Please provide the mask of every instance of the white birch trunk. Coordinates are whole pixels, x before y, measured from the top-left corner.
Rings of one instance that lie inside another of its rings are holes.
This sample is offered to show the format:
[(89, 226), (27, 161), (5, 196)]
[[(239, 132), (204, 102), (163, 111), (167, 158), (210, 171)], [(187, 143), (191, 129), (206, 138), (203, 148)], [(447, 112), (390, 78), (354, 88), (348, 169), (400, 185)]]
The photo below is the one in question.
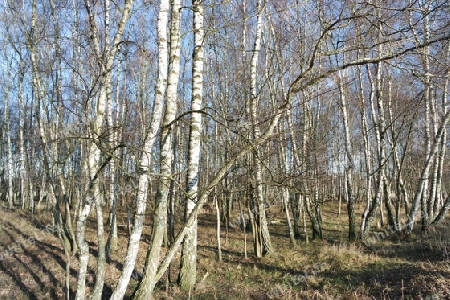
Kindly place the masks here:
[(144, 276), (134, 296), (135, 299), (151, 299), (153, 290), (156, 284), (159, 279), (156, 275), (158, 268), (161, 249), (167, 225), (167, 218), (168, 196), (170, 186), (173, 155), (172, 134), (173, 125), (172, 123), (175, 119), (177, 104), (177, 92), (180, 70), (180, 0), (171, 0), (171, 18), (169, 71), (167, 83), (166, 98), (166, 106), (163, 121), (163, 126), (161, 136), (160, 170), (161, 176), (156, 196), (156, 209), (154, 215), (151, 246), (148, 251), (147, 258), (145, 264), (145, 271)]
[(39, 74), (39, 59), (37, 51), (37, 38), (34, 34), (36, 30), (37, 7), (36, 0), (31, 3), (32, 8), (31, 23), (31, 31), (33, 34), (30, 38), (31, 40), (28, 46), (30, 54), (32, 69), (32, 83), (34, 106), (35, 109), (34, 114), (36, 124), (38, 129), (39, 137), (43, 147), (43, 176), (48, 182), (47, 206), (53, 207), (55, 203), (55, 199), (50, 168), (49, 158), (47, 148), (48, 145), (47, 140), (47, 127), (41, 115), (41, 102), (43, 101), (45, 93), (41, 87), (41, 80)]
[(370, 208), (371, 204), (372, 190), (372, 153), (369, 142), (369, 131), (367, 123), (366, 110), (366, 102), (364, 92), (363, 80), (362, 75), (362, 71), (360, 66), (358, 66), (360, 86), (361, 108), (361, 114), (362, 130), (364, 145), (364, 158), (366, 166), (366, 184), (365, 199), (366, 205), (362, 217), (360, 229), (361, 233), (366, 228), (365, 224)]
[(123, 32), (129, 17), (129, 13), (133, 4), (134, 0), (126, 0), (122, 12), (121, 18), (119, 21), (117, 31), (114, 37), (112, 45), (103, 57), (101, 54), (98, 30), (95, 20), (95, 13), (89, 0), (85, 0), (85, 5), (88, 15), (93, 48), (97, 59), (102, 68), (101, 84), (95, 112), (95, 120), (92, 121), (92, 126), (90, 134), (90, 143), (88, 147), (87, 160), (87, 165), (89, 176), (89, 182), (86, 189), (87, 191), (86, 201), (83, 206), (77, 221), (77, 240), (80, 250), (80, 263), (77, 281), (77, 288), (76, 299), (84, 299), (86, 294), (85, 289), (85, 281), (89, 259), (89, 246), (85, 239), (86, 222), (93, 204), (95, 205), (97, 214), (97, 225), (98, 253), (96, 281), (91, 299), (101, 299), (105, 279), (106, 253), (102, 206), (103, 200), (100, 192), (97, 172), (101, 171), (101, 149), (98, 148), (96, 141), (102, 133), (103, 129), (107, 103), (108, 92), (111, 82), (111, 73), (113, 64), (116, 57), (117, 47), (122, 38)]
[(346, 172), (347, 202), (347, 206), (349, 225), (348, 237), (350, 241), (356, 240), (356, 226), (354, 206), (353, 179), (354, 162), (353, 155), (353, 148), (351, 138), (349, 121), (348, 112), (348, 108), (346, 95), (344, 89), (344, 80), (343, 71), (338, 71), (339, 79), (339, 87), (341, 104), (343, 126), (344, 128), (345, 145), (346, 157)]
[(292, 247), (296, 245), (295, 236), (294, 230), (292, 225), (289, 210), (289, 199), (290, 195), (289, 190), (286, 186), (282, 186), (281, 188), (282, 198), (282, 202), (284, 209), (288, 230), (289, 232), (290, 244)]
[[(365, 226), (362, 230), (361, 235), (364, 238), (369, 231), (376, 214), (380, 208), (383, 194), (383, 188), (385, 173), (384, 169), (385, 159), (385, 117), (384, 102), (382, 90), (382, 64), (380, 61), (377, 66), (375, 79), (369, 69), (368, 72), (371, 83), (371, 94), (370, 99), (371, 103), (372, 117), (374, 124), (378, 155), (377, 160), (378, 163), (377, 168), (376, 189), (374, 197), (369, 210), (364, 221)], [(382, 54), (382, 47), (379, 45), (379, 53)], [(379, 213), (383, 213), (381, 209)]]
[(9, 112), (10, 114), (9, 103), (11, 85), (9, 83), (3, 95), (4, 99), (4, 122), (5, 126), (6, 148), (7, 153), (6, 162), (7, 191), (8, 205), (11, 210), (14, 204), (13, 179), (14, 175), (13, 164), (13, 160), (11, 138), (10, 125)]
[[(116, 124), (117, 116), (114, 120), (112, 111), (113, 107), (113, 101), (111, 87), (111, 83), (105, 84), (107, 105), (106, 112), (106, 128), (109, 139), (109, 148), (111, 153), (106, 154), (112, 156), (112, 158), (109, 163), (109, 172), (108, 203), (110, 211), (109, 221), (110, 231), (106, 245), (106, 256), (110, 256), (110, 251), (114, 251), (117, 245), (118, 236), (117, 231), (116, 204), (116, 166), (115, 164), (117, 151), (116, 148), (118, 141), (118, 134)], [(110, 51), (111, 46), (110, 43), (110, 0), (105, 0), (104, 4), (105, 18), (104, 16), (105, 36), (105, 47), (106, 51)], [(120, 57), (117, 66), (117, 90), (115, 99), (118, 103), (119, 95), (119, 81), (122, 64)]]
[[(192, 82), (191, 119), (188, 150), (188, 167), (186, 179), (186, 198), (185, 219), (190, 215), (197, 201), (198, 186), (199, 180), (199, 170), (201, 143), (202, 123), (202, 114), (198, 111), (202, 109), (203, 89), (204, 47), (204, 38), (203, 9), (202, 0), (194, 0), (193, 4), (194, 18), (193, 16), (194, 38), (193, 65), (192, 74)], [(181, 259), (181, 266), (179, 282), (181, 289), (186, 290), (192, 290), (196, 281), (196, 263), (197, 257), (196, 253), (197, 243), (197, 222), (195, 219), (190, 229), (189, 228), (184, 240)]]
[[(402, 203), (404, 202), (406, 207), (408, 202), (408, 196), (407, 192), (403, 178), (402, 171), (403, 162), (408, 144), (406, 141), (403, 151), (400, 151), (398, 143), (398, 136), (396, 128), (396, 124), (393, 113), (392, 108), (392, 97), (391, 93), (392, 85), (392, 80), (389, 78), (388, 84), (389, 94), (387, 106), (388, 106), (389, 125), (391, 133), (391, 142), (393, 161), (394, 166), (396, 175), (395, 183), (396, 183), (395, 221), (394, 226), (392, 229), (397, 231), (400, 230), (401, 217), (400, 212), (400, 208)], [(408, 142), (411, 132), (412, 126), (410, 126), (407, 140)], [(398, 156), (403, 152), (402, 157)]]
[[(431, 139), (430, 126), (429, 122), (431, 122), (430, 115), (431, 89), (430, 58), (430, 48), (427, 44), (422, 51), (420, 57), (424, 70), (423, 79), (422, 79), (424, 86), (424, 98), (425, 110), (424, 115), (425, 153), (425, 166), (422, 170), (421, 177), (413, 201), (411, 209), (408, 214), (408, 223), (406, 227), (406, 231), (412, 231), (416, 214), (420, 203), (422, 230), (425, 230), (429, 224), (429, 219), (427, 207), (429, 195), (429, 178), (432, 165), (431, 156)], [(419, 7), (423, 14), (424, 43), (426, 43), (430, 40), (428, 7)], [(413, 34), (416, 43), (420, 43), (418, 35), (413, 26)], [(429, 5), (428, 1), (425, 1), (418, 4), (426, 6)], [(410, 25), (412, 24), (412, 20), (410, 19)]]
[[(445, 129), (450, 120), (450, 111), (447, 111), (445, 115), (442, 117), (440, 126), (439, 126), (435, 136), (434, 141), (431, 147), (430, 155), (427, 159), (422, 169), (421, 174), (411, 209), (408, 215), (407, 223), (405, 229), (406, 232), (409, 233), (413, 230), (416, 216), (421, 201), (422, 193), (430, 172), (430, 169), (441, 144)], [(439, 216), (435, 217), (438, 218)]]
[[(444, 164), (446, 153), (447, 134), (447, 130), (448, 129), (444, 128), (438, 158), (438, 168), (436, 188), (436, 199), (434, 199), (434, 204), (433, 210), (435, 214), (438, 214), (438, 210), (443, 206), (442, 185), (442, 180), (444, 168)], [(442, 99), (441, 104), (443, 113), (446, 114), (448, 110), (448, 99), (449, 81), (448, 77), (445, 81), (442, 95)], [(450, 43), (447, 46), (447, 65), (450, 65)]]
[[(254, 177), (254, 197), (256, 201), (253, 210), (249, 213), (254, 214), (254, 218), (253, 222), (256, 222), (253, 233), (256, 256), (261, 257), (270, 253), (273, 251), (265, 213), (265, 205), (262, 178), (262, 167), (261, 162), (258, 157), (258, 153), (257, 148), (254, 149), (252, 160), (253, 158)], [(250, 97), (249, 104), (251, 124), (252, 126), (252, 139), (257, 139), (260, 135), (257, 113), (258, 103), (257, 76), (257, 71), (258, 57), (261, 51), (262, 27), (262, 18), (263, 6), (261, 0), (257, 0), (256, 8), (257, 10), (257, 15), (256, 36), (252, 53), (250, 74), (251, 78)]]
[[(280, 187), (282, 203), (285, 214), (289, 233), (290, 241), (290, 246), (295, 246), (296, 243), (295, 238), (295, 234), (293, 226), (291, 220), (289, 211), (290, 195), (288, 187), (284, 185)], [(284, 174), (288, 174), (292, 168), (289, 163), (288, 156), (285, 150), (287, 138), (283, 140), (283, 135), (281, 132), (281, 128), (279, 128), (279, 135), (280, 133), (279, 143), (281, 146), (280, 151), (278, 155), (278, 159), (280, 167)], [(289, 109), (286, 113), (288, 115), (291, 113)], [(298, 215), (297, 217), (297, 227), (298, 225)], [(288, 133), (283, 134), (287, 137)], [(294, 211), (298, 211), (295, 208)]]
[[(430, 156), (431, 152), (431, 132), (430, 123), (432, 122), (430, 113), (432, 86), (431, 87), (430, 60), (429, 58), (430, 54), (430, 47), (428, 46), (424, 48), (424, 52), (422, 56), (424, 68), (424, 81), (425, 89), (424, 93), (425, 111), (425, 120), (424, 124), (425, 128), (425, 159), (428, 160)], [(422, 230), (424, 230), (428, 227), (429, 223), (429, 212), (427, 208), (429, 205), (431, 199), (429, 197), (429, 174), (426, 174), (426, 179), (423, 180), (420, 200), (421, 204), (421, 212)], [(424, 18), (425, 42), (429, 41), (429, 19), (428, 15), (425, 15)]]
[[(293, 159), (293, 169), (302, 168), (301, 162), (299, 156), (299, 152), (298, 146), (296, 141), (296, 137), (294, 133), (294, 129), (292, 121), (292, 115), (293, 111), (288, 109), (287, 118), (287, 124), (292, 145), (290, 154)], [(297, 200), (297, 195), (296, 195), (292, 205), (292, 209), (294, 217), (294, 232), (297, 236), (299, 233), (299, 219), (302, 212), (304, 213), (303, 208), (302, 210), (303, 204), (301, 200), (299, 195)], [(305, 230), (305, 241), (307, 238), (307, 233)]]
[(148, 173), (151, 165), (152, 151), (155, 145), (157, 138), (157, 134), (160, 129), (161, 120), (164, 104), (164, 100), (167, 82), (168, 58), (168, 36), (167, 31), (169, 8), (169, 1), (161, 1), (158, 16), (158, 22), (157, 26), (158, 36), (158, 79), (151, 122), (146, 136), (143, 150), (141, 154), (137, 196), (136, 203), (136, 212), (133, 229), (129, 241), (126, 256), (121, 275), (119, 278), (117, 285), (110, 299), (123, 299), (132, 273), (134, 269), (139, 249), (139, 244), (143, 229), (147, 201), (148, 189)]

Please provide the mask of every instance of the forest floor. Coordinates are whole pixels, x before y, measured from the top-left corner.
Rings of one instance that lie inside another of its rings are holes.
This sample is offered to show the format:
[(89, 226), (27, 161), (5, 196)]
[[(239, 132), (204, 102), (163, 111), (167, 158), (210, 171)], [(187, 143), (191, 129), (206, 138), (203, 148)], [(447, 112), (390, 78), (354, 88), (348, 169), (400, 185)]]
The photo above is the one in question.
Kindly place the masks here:
[[(155, 294), (155, 299), (396, 299), (450, 299), (450, 222), (446, 223), (425, 233), (418, 232), (404, 239), (388, 231), (380, 232), (371, 238), (369, 247), (362, 243), (347, 243), (346, 210), (338, 217), (337, 205), (328, 202), (323, 209), (324, 240), (317, 240), (306, 243), (298, 239), (296, 247), (290, 245), (285, 221), (279, 208), (271, 208), (271, 237), (275, 252), (261, 259), (254, 258), (251, 241), (251, 233), (246, 233), (248, 258), (244, 258), (244, 233), (238, 229), (222, 230), (222, 262), (217, 262), (217, 248), (215, 214), (204, 214), (199, 217), (198, 265), (198, 284), (190, 293), (180, 291), (175, 284), (179, 260), (175, 260), (170, 269), (170, 274), (160, 284)], [(0, 208), (0, 299), (63, 299), (66, 260), (62, 246), (51, 225), (51, 219), (48, 213), (30, 214), (22, 211)], [(119, 246), (108, 263), (104, 296), (107, 300), (119, 277), (126, 250), (128, 232), (121, 226)], [(93, 287), (95, 281), (96, 231), (94, 217), (92, 214), (87, 234), (87, 239), (91, 248), (90, 270), (87, 279), (88, 290)], [(147, 224), (142, 240), (136, 271), (142, 271), (149, 240), (150, 224)], [(76, 283), (77, 258), (73, 258), (71, 264), (71, 292), (73, 297)], [(137, 276), (133, 276), (127, 294), (128, 298), (137, 284)], [(119, 223), (123, 225), (125, 221), (119, 217)]]

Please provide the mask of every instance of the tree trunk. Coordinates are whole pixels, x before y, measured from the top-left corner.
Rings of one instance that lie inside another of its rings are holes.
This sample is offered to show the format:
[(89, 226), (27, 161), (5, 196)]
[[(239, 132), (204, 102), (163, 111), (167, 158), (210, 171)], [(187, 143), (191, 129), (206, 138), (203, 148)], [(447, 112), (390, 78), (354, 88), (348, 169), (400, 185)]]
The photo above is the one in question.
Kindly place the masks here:
[(10, 112), (9, 104), (10, 92), (12, 88), (11, 84), (7, 85), (6, 90), (3, 94), (4, 102), (4, 112), (3, 121), (5, 125), (5, 133), (4, 133), (6, 140), (6, 148), (7, 156), (6, 161), (7, 193), (8, 205), (11, 210), (14, 205), (13, 178), (14, 174), (13, 173), (13, 157), (12, 152), (11, 133), (11, 129), (9, 116)]
[(350, 133), (350, 129), (348, 117), (348, 108), (346, 95), (344, 91), (344, 77), (341, 70), (339, 73), (339, 85), (342, 115), (343, 117), (343, 123), (345, 140), (346, 158), (346, 176), (347, 198), (347, 208), (349, 225), (348, 238), (350, 241), (354, 241), (356, 238), (356, 223), (355, 216), (353, 184), (353, 175), (354, 163), (351, 137)]
[(112, 296), (111, 299), (121, 299), (124, 297), (130, 278), (135, 266), (136, 260), (138, 254), (140, 238), (142, 234), (144, 224), (148, 191), (148, 173), (151, 165), (152, 151), (156, 142), (164, 105), (164, 99), (166, 90), (168, 54), (168, 40), (167, 29), (169, 9), (169, 1), (162, 1), (159, 8), (157, 28), (158, 32), (158, 79), (154, 104), (151, 122), (144, 140), (144, 147), (140, 159), (140, 165), (136, 206), (136, 212), (133, 229), (130, 237), (125, 260), (122, 272)]
[[(192, 71), (192, 90), (191, 111), (192, 109), (189, 139), (188, 152), (188, 160), (186, 182), (186, 197), (185, 220), (190, 215), (197, 201), (198, 193), (200, 155), (201, 145), (202, 123), (202, 114), (196, 111), (202, 110), (203, 90), (203, 71), (204, 59), (203, 55), (204, 43), (203, 5), (201, 0), (194, 0), (193, 4), (194, 18), (193, 16), (194, 39), (193, 64)], [(195, 219), (191, 228), (189, 228), (183, 244), (182, 251), (179, 283), (182, 290), (191, 291), (195, 285), (196, 279), (197, 243), (197, 222)]]
[[(431, 99), (432, 98), (430, 68), (430, 49), (428, 45), (423, 51), (422, 60), (423, 65), (424, 69), (424, 82), (425, 89), (424, 93), (425, 113), (424, 132), (425, 130), (425, 160), (429, 160), (431, 153), (431, 140), (430, 123), (432, 122), (430, 113)], [(429, 190), (430, 181), (427, 173), (427, 177), (422, 179), (421, 182), (422, 189), (421, 192), (422, 194), (420, 199), (421, 205), (421, 228), (424, 232), (426, 230), (429, 224), (430, 220), (429, 212), (431, 207), (430, 203)], [(425, 42), (429, 41), (430, 38), (429, 33), (429, 17), (427, 13), (424, 17), (424, 24)], [(423, 8), (424, 15), (426, 12), (426, 8)]]
[(171, 179), (171, 171), (173, 155), (172, 146), (172, 129), (175, 118), (177, 103), (177, 92), (180, 70), (180, 0), (171, 0), (171, 9), (170, 54), (169, 69), (170, 71), (168, 75), (166, 97), (167, 97), (161, 136), (160, 169), (161, 175), (156, 196), (156, 209), (154, 213), (154, 221), (152, 231), (152, 238), (151, 245), (147, 253), (144, 276), (137, 289), (134, 295), (134, 299), (150, 299), (155, 286), (159, 278), (156, 277), (159, 265), (160, 252), (167, 226), (167, 218), (168, 196)]
[[(437, 155), (440, 146), (444, 131), (446, 127), (450, 120), (450, 109), (443, 117), (440, 125), (436, 133), (434, 141), (432, 145), (430, 155), (426, 161), (422, 169), (420, 178), (412, 205), (408, 215), (408, 218), (405, 230), (408, 233), (412, 232), (414, 226), (415, 220), (416, 215), (418, 211), (419, 205), (421, 202), (423, 191), (429, 176), (431, 166), (435, 156)], [(442, 210), (445, 211), (445, 206)]]
[[(437, 214), (440, 207), (444, 206), (443, 198), (442, 193), (442, 183), (444, 167), (444, 163), (446, 154), (447, 132), (446, 128), (444, 128), (441, 143), (437, 160), (438, 161), (438, 165), (436, 189), (436, 198), (434, 199), (433, 208), (434, 213)], [(445, 81), (443, 89), (441, 105), (443, 114), (446, 114), (448, 110), (449, 110), (447, 106), (448, 100), (449, 80), (448, 77)], [(447, 62), (450, 62), (450, 42), (447, 46)]]
[(365, 173), (366, 179), (365, 202), (366, 203), (361, 219), (360, 232), (360, 236), (365, 229), (367, 217), (371, 206), (372, 188), (372, 152), (369, 143), (369, 131), (367, 123), (366, 104), (366, 99), (364, 91), (363, 76), (363, 72), (361, 66), (358, 66), (359, 83), (360, 93), (360, 99), (361, 103), (360, 114), (362, 126), (362, 132), (364, 144), (364, 161), (366, 166)]
[[(271, 243), (265, 211), (265, 204), (262, 177), (262, 169), (261, 162), (258, 156), (257, 148), (255, 146), (255, 150), (252, 153), (252, 160), (254, 176), (253, 192), (254, 196), (253, 200), (255, 201), (251, 206), (250, 214), (254, 216), (252, 224), (254, 241), (255, 255), (258, 257), (264, 256), (272, 252), (273, 250)], [(251, 63), (251, 81), (249, 106), (252, 129), (252, 139), (257, 139), (260, 135), (260, 131), (258, 127), (257, 111), (258, 103), (257, 76), (257, 70), (258, 56), (261, 50), (262, 26), (262, 18), (263, 6), (261, 0), (257, 0), (256, 8), (257, 12), (256, 38), (255, 39)]]
[[(102, 72), (100, 80), (101, 85), (94, 114), (96, 119), (92, 121), (87, 157), (87, 167), (89, 175), (89, 182), (87, 188), (86, 202), (84, 203), (77, 221), (77, 241), (80, 248), (80, 264), (77, 282), (77, 290), (76, 299), (85, 299), (85, 281), (89, 259), (89, 246), (85, 239), (86, 222), (93, 204), (96, 207), (97, 217), (98, 254), (96, 279), (92, 299), (101, 299), (103, 290), (106, 264), (106, 255), (102, 207), (103, 203), (103, 198), (100, 193), (98, 173), (104, 170), (105, 164), (111, 159), (111, 155), (107, 157), (106, 162), (101, 162), (102, 151), (99, 147), (99, 140), (103, 133), (108, 93), (110, 89), (112, 67), (115, 60), (118, 49), (118, 45), (122, 38), (123, 32), (129, 17), (129, 13), (133, 4), (134, 0), (126, 0), (123, 8), (121, 17), (117, 26), (117, 30), (112, 43), (112, 47), (105, 49), (106, 54), (101, 54), (98, 29), (96, 24), (94, 8), (89, 0), (85, 0), (85, 7), (88, 15), (92, 46)], [(107, 7), (109, 7), (108, 2), (106, 2)], [(107, 35), (106, 39), (111, 38)]]
[[(296, 243), (295, 238), (295, 232), (294, 227), (291, 221), (289, 210), (290, 199), (290, 195), (288, 187), (283, 184), (280, 188), (281, 192), (281, 196), (282, 204), (284, 210), (290, 239), (291, 246), (295, 246)], [(283, 133), (280, 133), (281, 129), (279, 127), (279, 131), (280, 137), (278, 142), (281, 146), (280, 151), (278, 157), (278, 163), (281, 169), (284, 174), (288, 174), (289, 170), (293, 167), (289, 165), (286, 151), (284, 147), (285, 147), (288, 134), (286, 132), (286, 138), (283, 138)], [(296, 225), (298, 226), (298, 214), (297, 217), (294, 213), (294, 221), (296, 217)], [(298, 211), (297, 207), (292, 210), (294, 211)], [(290, 111), (287, 111), (287, 114), (290, 114)]]
[(294, 230), (291, 221), (289, 211), (289, 197), (290, 199), (289, 191), (287, 187), (283, 186), (282, 188), (281, 186), (282, 199), (282, 203), (283, 205), (286, 218), (287, 226), (289, 231), (290, 243), (291, 247), (296, 245), (295, 236)]
[[(368, 73), (371, 84), (371, 92), (370, 101), (372, 113), (372, 117), (376, 134), (377, 148), (378, 158), (377, 173), (375, 185), (376, 190), (369, 209), (363, 221), (365, 226), (362, 230), (361, 235), (363, 238), (367, 235), (379, 209), (380, 209), (383, 195), (383, 188), (385, 173), (385, 128), (385, 121), (384, 102), (382, 90), (382, 63), (380, 62), (377, 66), (375, 78), (373, 76), (370, 70), (368, 68)], [(380, 45), (379, 53), (382, 54), (382, 49)]]

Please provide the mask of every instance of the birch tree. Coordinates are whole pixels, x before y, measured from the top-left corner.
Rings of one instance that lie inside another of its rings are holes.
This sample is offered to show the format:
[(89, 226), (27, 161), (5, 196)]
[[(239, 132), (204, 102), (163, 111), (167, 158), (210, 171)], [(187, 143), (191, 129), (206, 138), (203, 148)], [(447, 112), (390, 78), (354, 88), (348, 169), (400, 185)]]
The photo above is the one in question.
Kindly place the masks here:
[[(266, 218), (264, 192), (263, 193), (262, 166), (256, 145), (252, 154), (254, 178), (252, 184), (253, 194), (250, 198), (249, 214), (252, 221), (253, 241), (254, 249), (256, 257), (262, 257), (272, 252), (273, 250), (270, 239), (270, 235)], [(257, 0), (256, 7), (257, 12), (256, 29), (256, 35), (252, 54), (250, 72), (251, 80), (249, 106), (249, 110), (252, 129), (251, 133), (252, 137), (250, 142), (257, 139), (261, 134), (259, 129), (257, 112), (259, 93), (257, 87), (257, 71), (258, 57), (261, 51), (262, 25), (262, 18), (264, 7), (261, 0)]]
[(140, 238), (142, 234), (147, 203), (149, 179), (149, 173), (152, 162), (152, 151), (156, 143), (161, 121), (166, 93), (166, 89), (168, 77), (168, 36), (167, 31), (169, 12), (169, 1), (162, 0), (160, 4), (158, 15), (157, 27), (158, 35), (158, 78), (151, 122), (147, 130), (147, 135), (144, 140), (144, 146), (141, 154), (137, 196), (136, 203), (136, 212), (134, 222), (133, 230), (128, 243), (127, 253), (121, 275), (118, 282), (111, 299), (123, 299), (132, 273), (134, 269), (139, 248)]
[(351, 137), (350, 132), (351, 129), (349, 123), (347, 97), (343, 88), (344, 84), (344, 78), (343, 71), (338, 72), (339, 80), (338, 84), (339, 88), (340, 105), (342, 112), (342, 117), (344, 132), (345, 141), (346, 159), (346, 176), (347, 198), (347, 209), (348, 213), (349, 225), (348, 237), (350, 241), (356, 240), (356, 228), (355, 211), (354, 204), (355, 204), (353, 176), (354, 168), (353, 149)]
[[(442, 182), (443, 180), (444, 163), (446, 155), (447, 131), (444, 127), (442, 134), (441, 143), (437, 160), (436, 186), (435, 198), (430, 200), (434, 202), (433, 205), (433, 211), (436, 216), (432, 223), (432, 224), (436, 224), (442, 219), (447, 209), (446, 206), (450, 205), (448, 202), (450, 201), (448, 198), (444, 200), (442, 195), (444, 190)], [(448, 100), (449, 83), (450, 81), (448, 77), (444, 80), (444, 84), (442, 89), (441, 100), (442, 113), (445, 115), (449, 110), (448, 106), (449, 98)], [(450, 64), (450, 42), (447, 45), (444, 61), (448, 67)]]
[[(290, 195), (288, 185), (283, 184), (280, 188), (281, 192), (281, 200), (284, 211), (286, 217), (286, 221), (289, 233), (290, 242), (291, 246), (296, 246), (295, 235), (295, 230), (292, 224), (289, 211)], [(280, 136), (280, 145), (282, 145), (278, 157), (280, 168), (285, 174), (289, 174), (289, 173), (293, 167), (289, 162), (287, 151), (289, 151), (284, 149), (287, 145), (286, 141), (289, 134), (287, 130), (284, 134), (280, 128), (279, 130)], [(294, 221), (294, 225), (298, 226), (298, 216), (294, 216), (294, 218), (297, 218), (296, 225)], [(287, 111), (287, 114), (290, 114), (290, 111)], [(295, 202), (291, 204), (296, 205)], [(297, 212), (295, 209), (293, 213)]]
[[(104, 123), (107, 103), (108, 91), (110, 90), (111, 78), (111, 74), (118, 49), (126, 24), (128, 20), (130, 11), (134, 1), (130, 0), (125, 1), (120, 20), (110, 48), (103, 51), (101, 49), (99, 30), (96, 23), (95, 13), (95, 8), (90, 0), (85, 0), (85, 6), (88, 16), (92, 49), (97, 61), (100, 66), (100, 87), (94, 113), (95, 119), (93, 120), (89, 135), (90, 142), (87, 151), (87, 166), (89, 178), (86, 199), (81, 208), (77, 221), (76, 237), (80, 250), (80, 264), (78, 272), (76, 299), (84, 299), (86, 294), (85, 287), (85, 281), (87, 269), (89, 261), (89, 246), (86, 241), (85, 236), (87, 218), (94, 204), (97, 216), (98, 250), (96, 281), (92, 297), (94, 299), (101, 299), (102, 295), (105, 276), (106, 255), (102, 205), (103, 203), (100, 192), (98, 178), (98, 173), (102, 171), (105, 163), (101, 161), (102, 151), (99, 147), (104, 130)], [(106, 7), (109, 7), (109, 1), (107, 0)], [(106, 39), (111, 38), (107, 35)], [(111, 159), (110, 155), (107, 160)]]
[[(191, 117), (189, 137), (187, 170), (186, 181), (186, 198), (185, 219), (190, 215), (197, 201), (199, 178), (200, 177), (199, 170), (201, 144), (202, 124), (202, 115), (200, 111), (202, 107), (203, 92), (204, 38), (203, 7), (202, 0), (194, 0), (192, 8), (194, 14), (193, 19), (194, 41), (194, 49), (192, 57), (193, 61), (192, 74), (192, 84)], [(184, 239), (181, 261), (180, 280), (180, 287), (185, 290), (192, 290), (196, 281), (196, 269), (197, 257), (196, 253), (197, 247), (197, 222), (195, 218), (192, 225)]]
[[(384, 65), (381, 61), (375, 65), (376, 69), (376, 73), (374, 77), (369, 67), (368, 70), (369, 77), (371, 84), (371, 92), (370, 96), (371, 114), (375, 129), (377, 156), (377, 164), (376, 181), (375, 185), (376, 191), (365, 218), (362, 222), (365, 226), (361, 233), (362, 237), (366, 236), (381, 204), (384, 188), (383, 188), (386, 183), (385, 173), (386, 153), (385, 140), (386, 130), (384, 100), (384, 95), (382, 87), (383, 83), (382, 80)], [(382, 37), (382, 25), (379, 23), (377, 30), (377, 37), (380, 41)], [(379, 44), (377, 48), (378, 55), (382, 56), (384, 52), (383, 44)], [(379, 9), (377, 9), (377, 17), (381, 19), (381, 13)]]
[(177, 110), (178, 84), (180, 72), (180, 13), (181, 5), (180, 0), (171, 0), (170, 5), (171, 10), (170, 29), (169, 70), (167, 81), (165, 110), (163, 115), (161, 135), (160, 166), (160, 177), (155, 200), (156, 202), (152, 232), (152, 239), (145, 263), (145, 272), (143, 278), (134, 294), (134, 299), (148, 299), (152, 297), (153, 290), (159, 278), (156, 277), (158, 269), (161, 250), (167, 224), (168, 196), (172, 174), (173, 146), (172, 142), (173, 130), (173, 123), (175, 119)]
[(3, 93), (4, 104), (3, 121), (2, 128), (4, 132), (4, 136), (1, 138), (6, 140), (6, 166), (7, 190), (8, 208), (12, 209), (14, 205), (14, 194), (13, 187), (14, 189), (13, 180), (14, 175), (13, 164), (13, 157), (11, 137), (12, 133), (10, 119), (10, 101), (12, 86), (11, 87), (10, 71), (4, 74), (3, 82), (4, 84)]
[(407, 232), (411, 232), (414, 226), (416, 216), (420, 207), (421, 229), (426, 230), (434, 218), (433, 203), (436, 198), (436, 191), (439, 166), (439, 157), (441, 148), (436, 144), (441, 142), (446, 138), (445, 129), (445, 125), (448, 120), (446, 111), (439, 120), (436, 115), (433, 108), (435, 102), (434, 95), (434, 89), (432, 80), (431, 55), (431, 46), (429, 42), (431, 39), (431, 23), (430, 19), (433, 13), (433, 4), (429, 1), (421, 1), (418, 8), (410, 12), (409, 20), (410, 24), (414, 21), (413, 14), (417, 11), (420, 16), (420, 23), (422, 27), (419, 35), (419, 30), (411, 26), (414, 39), (416, 44), (426, 44), (419, 50), (419, 57), (423, 70), (419, 70), (419, 78), (424, 87), (423, 95), (424, 105), (424, 139), (425, 161), (421, 170), (421, 174), (408, 216), (408, 222), (405, 229)]
[(370, 146), (369, 133), (368, 123), (366, 110), (367, 102), (364, 90), (364, 84), (362, 67), (358, 66), (359, 87), (360, 91), (359, 95), (360, 99), (360, 108), (361, 128), (363, 137), (364, 147), (365, 174), (366, 179), (365, 202), (365, 207), (362, 215), (360, 229), (361, 234), (365, 230), (367, 217), (371, 206), (372, 196), (372, 176), (372, 150)]

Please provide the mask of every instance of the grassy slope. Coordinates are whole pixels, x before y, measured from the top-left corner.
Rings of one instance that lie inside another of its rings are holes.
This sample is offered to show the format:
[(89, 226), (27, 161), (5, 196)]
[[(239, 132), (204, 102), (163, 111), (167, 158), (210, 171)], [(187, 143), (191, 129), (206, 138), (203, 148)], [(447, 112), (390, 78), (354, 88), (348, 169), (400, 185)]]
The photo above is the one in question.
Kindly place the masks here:
[[(191, 299), (450, 299), (450, 232), (449, 223), (425, 234), (419, 233), (406, 239), (400, 239), (390, 233), (385, 233), (386, 238), (373, 244), (369, 248), (362, 244), (349, 244), (345, 241), (346, 233), (346, 214), (337, 217), (337, 207), (326, 205), (324, 212), (325, 241), (300, 242), (296, 247), (290, 247), (285, 222), (279, 210), (271, 211), (271, 218), (279, 221), (270, 227), (276, 252), (268, 257), (259, 260), (252, 257), (251, 234), (247, 234), (248, 259), (244, 258), (244, 237), (241, 231), (231, 228), (227, 235), (222, 229), (223, 262), (216, 261), (215, 215), (202, 215), (199, 222), (198, 284), (191, 294)], [(0, 299), (63, 299), (65, 257), (59, 241), (46, 226), (51, 224), (51, 220), (43, 214), (33, 216), (20, 211), (1, 210), (0, 215)], [(123, 229), (120, 236), (119, 248), (113, 255), (107, 270), (107, 285), (104, 292), (106, 300), (119, 275), (126, 248), (126, 233)], [(167, 281), (161, 283), (156, 294), (156, 299), (187, 299), (190, 294), (179, 291), (175, 284)], [(92, 287), (95, 280), (95, 224), (92, 219), (87, 237), (92, 249), (91, 269), (87, 284)], [(150, 230), (147, 226), (136, 270), (142, 270)], [(176, 281), (178, 260), (171, 266), (170, 279)], [(76, 259), (73, 260), (71, 284), (75, 287), (76, 277)], [(130, 293), (138, 281), (131, 279)]]

